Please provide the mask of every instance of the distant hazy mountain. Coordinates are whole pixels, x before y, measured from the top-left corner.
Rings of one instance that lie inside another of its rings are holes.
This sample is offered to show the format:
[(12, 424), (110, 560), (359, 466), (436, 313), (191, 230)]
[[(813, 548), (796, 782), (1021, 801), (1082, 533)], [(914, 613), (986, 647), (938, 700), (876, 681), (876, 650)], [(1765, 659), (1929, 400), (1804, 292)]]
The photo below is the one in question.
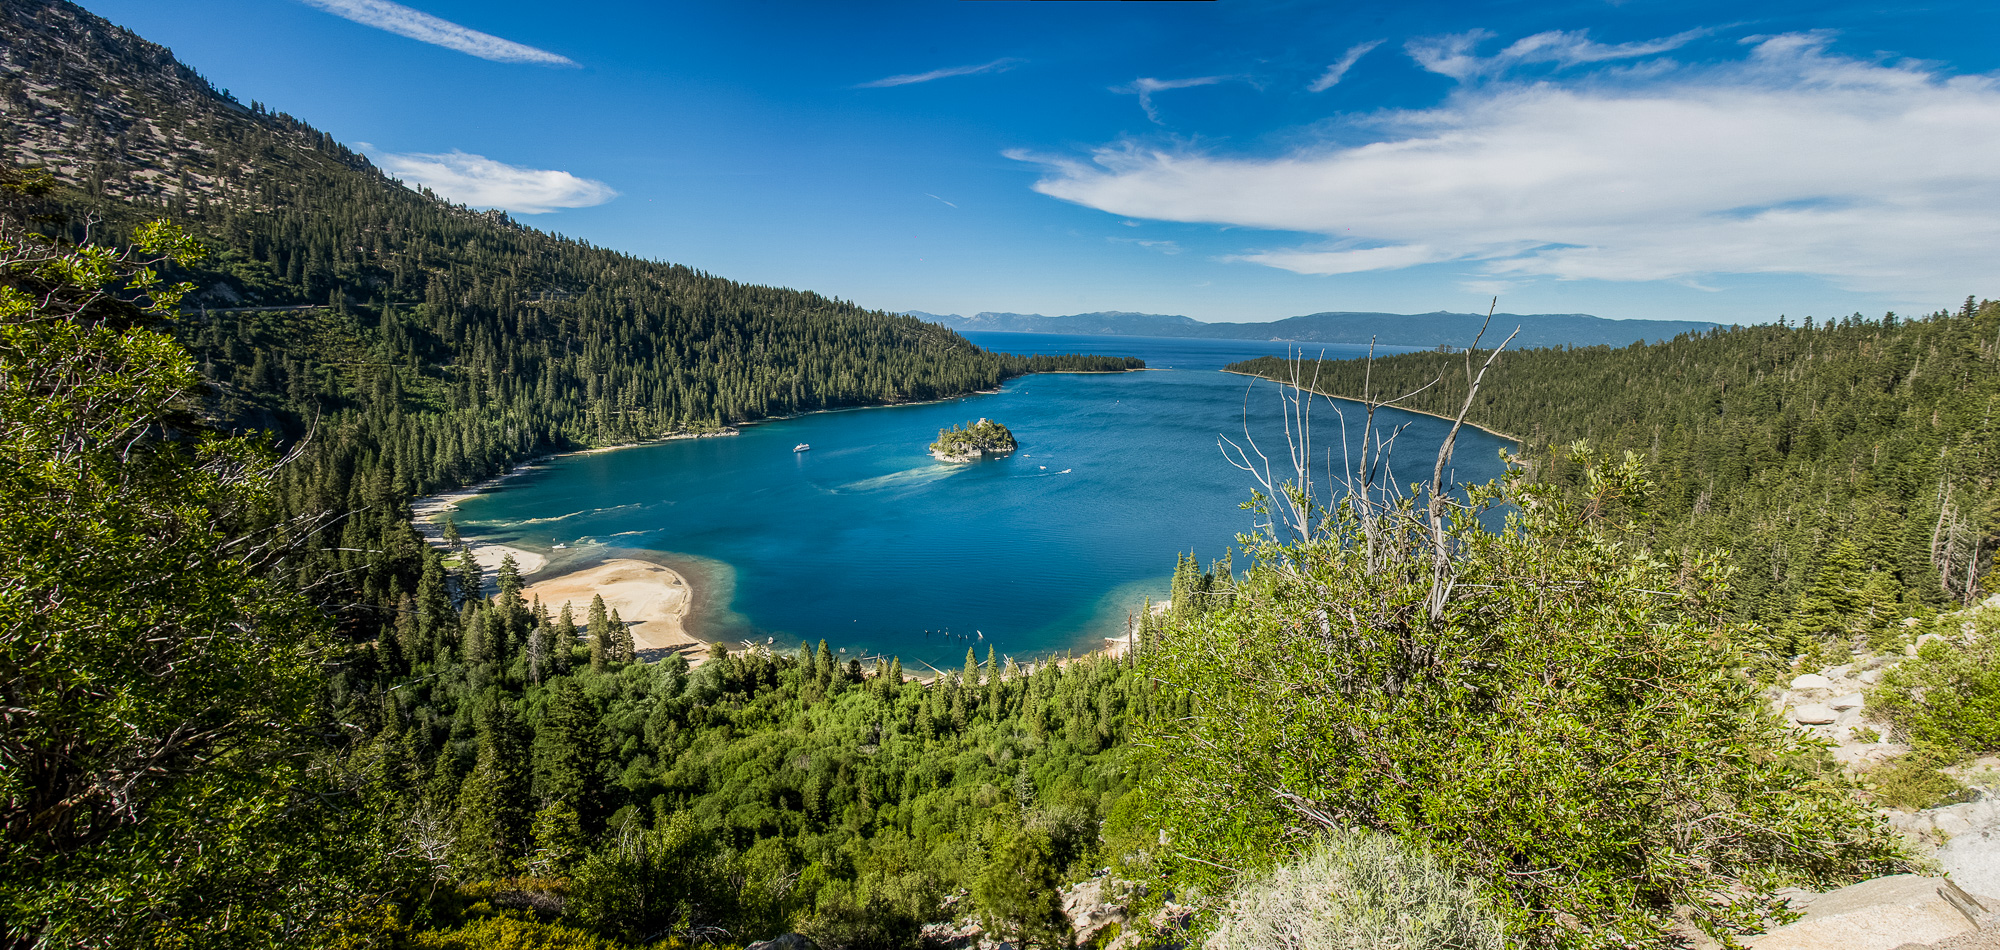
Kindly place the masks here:
[(1197, 331), (1209, 325), (1185, 316), (1149, 314), (1132, 312), (1101, 312), (1060, 316), (1029, 314), (982, 312), (969, 317), (931, 314), (911, 310), (906, 315), (960, 330), (1181, 337), (1203, 335)]
[[(1485, 314), (1441, 312), (1412, 315), (1370, 312), (1323, 312), (1261, 323), (1204, 323), (1185, 316), (1119, 312), (1104, 312), (1057, 316), (984, 312), (969, 317), (909, 311), (908, 315), (959, 330), (1234, 339), (1310, 343), (1377, 343), (1400, 346), (1468, 345), (1479, 331)], [(1496, 343), (1518, 326), (1521, 331), (1512, 345), (1516, 348), (1558, 346), (1628, 345), (1635, 342), (1665, 340), (1686, 332), (1710, 330), (1718, 324), (1694, 321), (1612, 320), (1585, 314), (1494, 314), (1487, 344)]]

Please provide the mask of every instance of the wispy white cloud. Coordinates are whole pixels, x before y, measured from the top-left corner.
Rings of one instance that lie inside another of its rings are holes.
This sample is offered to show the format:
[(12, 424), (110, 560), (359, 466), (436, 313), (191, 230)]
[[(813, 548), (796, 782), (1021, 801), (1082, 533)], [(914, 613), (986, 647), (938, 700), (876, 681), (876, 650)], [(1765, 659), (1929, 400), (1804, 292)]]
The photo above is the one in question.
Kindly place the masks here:
[(1136, 94), (1140, 104), (1150, 120), (1156, 123), (1160, 121), (1151, 97), (1156, 92), (1216, 84), (1232, 78), (1227, 76), (1209, 76), (1184, 79), (1166, 80), (1151, 78), (1139, 78), (1128, 84), (1110, 88), (1113, 93)]
[(1339, 83), (1344, 76), (1361, 58), (1381, 44), (1383, 40), (1378, 39), (1357, 44), (1349, 48), (1340, 60), (1331, 65), (1324, 73), (1308, 86), (1308, 90), (1315, 93), (1324, 91)]
[(1619, 44), (1602, 44), (1589, 40), (1587, 31), (1547, 31), (1520, 39), (1493, 56), (1482, 58), (1475, 54), (1477, 46), (1496, 35), (1484, 30), (1476, 29), (1465, 33), (1421, 38), (1409, 41), (1405, 48), (1414, 61), (1426, 70), (1462, 80), (1501, 72), (1513, 66), (1528, 63), (1554, 63), (1562, 67), (1655, 55), (1671, 51), (1710, 33), (1704, 29), (1695, 29), (1658, 39)]
[(557, 66), (578, 66), (575, 62), (560, 55), (474, 30), (388, 0), (301, 0), (301, 2), (352, 21), (423, 42), (451, 49), (492, 61)]
[(927, 82), (947, 78), (1005, 71), (1025, 61), (1018, 58), (1006, 57), (983, 64), (943, 68), (915, 74), (897, 75), (858, 84), (855, 88), (885, 88)]
[[(1460, 261), (1477, 277), (1674, 281), (1695, 286), (1704, 274), (1816, 275), (1846, 289), (1908, 294), (1922, 300), (1991, 286), (2000, 236), (2000, 162), (2000, 80), (1990, 76), (1948, 76), (1932, 64), (1880, 64), (1831, 54), (1826, 35), (1760, 37), (1741, 60), (1709, 65), (1602, 69), (1575, 78), (1471, 83), (1431, 109), (1382, 112), (1362, 121), (1375, 140), (1361, 145), (1325, 142), (1277, 156), (1228, 156), (1184, 145), (1155, 148), (1129, 142), (1099, 148), (1088, 158), (1012, 156), (1046, 166), (1037, 191), (1126, 218), (1212, 223), (1322, 235), (1298, 246), (1247, 249), (1237, 258), (1308, 274), (1339, 274)], [(1614, 58), (1608, 51), (1584, 49), (1574, 54)]]
[(409, 184), (426, 186), (442, 197), (477, 208), (494, 208), (521, 214), (540, 214), (566, 208), (588, 207), (602, 204), (617, 196), (617, 192), (603, 182), (581, 178), (564, 171), (526, 168), (455, 150), (440, 154), (411, 153), (405, 154), (371, 152), (369, 157), (389, 174)]
[(1106, 238), (1110, 243), (1130, 244), (1153, 250), (1168, 255), (1178, 255), (1185, 249), (1173, 240), (1157, 240), (1139, 239), (1112, 236)]
[(955, 209), (959, 206), (947, 200), (933, 194), (925, 193), (926, 197), (930, 197), (946, 205)]

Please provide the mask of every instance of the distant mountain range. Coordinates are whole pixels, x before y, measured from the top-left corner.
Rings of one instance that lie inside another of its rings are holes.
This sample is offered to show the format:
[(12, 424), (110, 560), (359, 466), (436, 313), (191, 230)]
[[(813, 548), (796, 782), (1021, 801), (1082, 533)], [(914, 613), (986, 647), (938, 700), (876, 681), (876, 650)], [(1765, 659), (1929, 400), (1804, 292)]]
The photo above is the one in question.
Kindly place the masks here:
[[(1185, 316), (1112, 311), (1054, 316), (983, 311), (970, 317), (906, 311), (907, 315), (956, 330), (1227, 339), (1314, 343), (1366, 344), (1370, 342), (1398, 346), (1468, 346), (1486, 319), (1484, 314), (1437, 312), (1413, 315), (1372, 312), (1324, 312), (1259, 323), (1207, 323)], [(1635, 342), (1667, 340), (1686, 332), (1705, 332), (1719, 324), (1695, 321), (1613, 320), (1586, 314), (1502, 314), (1494, 314), (1487, 344), (1497, 343), (1519, 326), (1513, 348), (1563, 346), (1624, 346)]]

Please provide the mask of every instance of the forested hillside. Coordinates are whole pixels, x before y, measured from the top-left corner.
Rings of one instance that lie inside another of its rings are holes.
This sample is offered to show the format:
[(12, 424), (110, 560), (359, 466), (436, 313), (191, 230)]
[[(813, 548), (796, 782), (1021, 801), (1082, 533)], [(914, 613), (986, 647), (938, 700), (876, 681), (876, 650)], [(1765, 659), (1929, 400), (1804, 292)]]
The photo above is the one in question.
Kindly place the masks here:
[[(48, 591), (50, 607), (9, 600), (4, 620), (9, 715), (27, 711), (41, 727), (8, 726), (5, 894), (7, 943), (250, 945), (323, 942), (328, 921), (350, 920), (349, 938), (373, 945), (483, 916), (455, 888), (527, 873), (581, 881), (571, 918), (618, 939), (733, 934), (893, 898), (905, 922), (980, 875), (993, 837), (1057, 843), (1048, 860), (1072, 861), (1094, 849), (1095, 820), (1126, 783), (1113, 748), (1144, 695), (1118, 665), (958, 673), (927, 690), (816, 660), (727, 657), (702, 669), (631, 663), (598, 623), (572, 629), (483, 588), (478, 572), (424, 544), (407, 523), (411, 496), (479, 479), (543, 452), (654, 438), (794, 412), (949, 397), (1035, 370), (1128, 370), (1137, 360), (989, 354), (945, 329), (805, 292), (752, 286), (554, 236), (404, 188), (305, 123), (220, 93), (162, 49), (60, 0), (0, 2), (0, 227), (4, 227), (8, 390), (10, 524), (21, 532), (3, 589)], [(143, 351), (139, 378), (103, 370), (101, 395), (64, 404), (80, 345)], [(163, 608), (224, 625), (232, 643), (195, 629), (160, 634), (149, 651), (117, 646)], [(182, 603), (139, 559), (176, 559), (211, 589), (212, 608)], [(514, 916), (558, 916), (567, 885), (522, 886), (555, 905), (472, 902)], [(35, 468), (45, 456), (102, 466), (102, 491)], [(53, 559), (38, 554), (65, 509), (90, 528)], [(880, 874), (854, 857), (879, 830), (905, 863)], [(133, 302), (145, 266), (189, 285), (143, 306)], [(648, 834), (700, 841), (701, 862), (666, 864)], [(116, 255), (144, 221), (172, 221), (158, 247)], [(737, 900), (743, 875), (772, 880), (770, 903)], [(107, 701), (134, 704), (123, 729), (100, 729)], [(65, 415), (83, 404), (114, 414), (102, 431)], [(112, 621), (65, 614), (87, 590)], [(52, 288), (90, 304), (44, 314)], [(104, 806), (77, 811), (62, 795), (103, 796)], [(93, 681), (119, 685), (86, 702)]]
[[(1573, 482), (1577, 470), (1565, 461), (1568, 444), (1587, 439), (1596, 450), (1635, 452), (1649, 463), (1658, 490), (1634, 504), (1645, 530), (1667, 544), (1728, 551), (1738, 568), (1730, 600), (1738, 618), (1763, 622), (1779, 634), (1772, 649), (1786, 657), (1819, 644), (1880, 633), (1909, 613), (1970, 602), (1989, 588), (2000, 518), (2000, 303), (1968, 300), (1961, 310), (1916, 319), (1845, 319), (1722, 329), (1626, 348), (1533, 349), (1503, 354), (1479, 390), (1467, 420), (1519, 437), (1538, 478)], [(1298, 370), (1311, 389), (1340, 396), (1392, 399), (1439, 381), (1399, 405), (1455, 416), (1467, 392), (1467, 355), (1420, 353), (1357, 361), (1308, 362)], [(1293, 367), (1267, 357), (1231, 369), (1289, 381)]]
[(0, 5), (0, 139), (7, 163), (46, 171), (59, 187), (17, 194), (15, 213), (74, 240), (118, 238), (154, 216), (183, 225), (210, 253), (179, 272), (197, 286), (168, 327), (193, 353), (214, 390), (206, 406), (219, 425), (304, 441), (306, 458), (284, 470), (268, 518), (333, 517), (338, 527), (299, 537), (305, 582), (360, 575), (362, 600), (387, 606), (395, 574), (410, 591), (417, 569), (401, 503), (410, 497), (492, 475), (517, 461), (556, 450), (620, 443), (813, 409), (931, 399), (990, 387), (1007, 378), (1044, 368), (1125, 369), (1137, 362), (1100, 357), (1024, 358), (984, 352), (946, 329), (804, 292), (747, 285), (524, 228), (498, 213), (478, 213), (410, 190), (378, 173), (365, 159), (291, 116), (234, 102), (156, 46), (65, 2), (12, 0)]
[[(1638, 529), (1698, 542), (1747, 525), (1776, 571), (1753, 615), (1790, 596), (1848, 619), (1840, 543), (1800, 553), (1847, 522), (1888, 527), (1856, 536), (1853, 567), (1900, 605), (1958, 600), (1991, 558), (1990, 418), (1995, 307), (1910, 325), (1740, 331), (1621, 351), (1535, 352), (1508, 358), (1528, 411), (1484, 420), (1507, 429), (1532, 416), (1539, 469), (1572, 490), (1515, 481), (1475, 496), (1525, 515), (1496, 535), (1468, 510), (1371, 499), (1292, 541), (1258, 540), (1249, 572), (1182, 562), (1166, 612), (1145, 614), (1131, 654), (1011, 666), (989, 653), (919, 682), (892, 660), (864, 665), (823, 644), (790, 656), (712, 648), (702, 664), (638, 662), (616, 611), (526, 602), (513, 564), (492, 585), (465, 548), (427, 545), (409, 525), (411, 495), (476, 479), (541, 452), (703, 430), (791, 411), (941, 397), (1042, 369), (1121, 370), (1136, 360), (987, 354), (949, 331), (803, 292), (750, 286), (540, 233), (405, 189), (300, 121), (219, 94), (165, 51), (60, 0), (0, 3), (0, 575), (0, 947), (512, 949), (733, 947), (800, 928), (830, 950), (937, 946), (969, 921), (1025, 950), (1072, 945), (1058, 886), (1116, 865), (1135, 903), (1096, 939), (1184, 944), (1298, 854), (1369, 854), (1361, 896), (1402, 926), (1409, 907), (1468, 947), (1667, 947), (1694, 932), (1747, 932), (1783, 913), (1777, 887), (1825, 885), (1911, 866), (1853, 794), (1769, 714), (1741, 669), (1755, 633), (1714, 610), (1723, 574), (1707, 552), (1646, 555), (1620, 540)], [(1657, 454), (1665, 501), (1645, 506), (1639, 472), (1553, 455), (1566, 409), (1606, 431), (1579, 434)], [(1646, 360), (1729, 388), (1660, 384), (1644, 404)], [(1378, 373), (1418, 379), (1450, 356), (1378, 362)], [(1413, 866), (1438, 883), (1420, 905), (1404, 899)]]

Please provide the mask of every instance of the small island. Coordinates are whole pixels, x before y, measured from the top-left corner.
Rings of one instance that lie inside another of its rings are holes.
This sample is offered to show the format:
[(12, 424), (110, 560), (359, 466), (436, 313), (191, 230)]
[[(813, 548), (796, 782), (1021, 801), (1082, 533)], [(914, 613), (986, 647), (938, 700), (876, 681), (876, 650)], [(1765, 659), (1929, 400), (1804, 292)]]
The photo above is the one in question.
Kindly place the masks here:
[(1016, 450), (1018, 446), (1013, 434), (1005, 426), (981, 417), (977, 422), (962, 427), (953, 426), (940, 430), (938, 440), (929, 446), (931, 454), (939, 460), (949, 462), (971, 462), (990, 455), (1006, 455)]

